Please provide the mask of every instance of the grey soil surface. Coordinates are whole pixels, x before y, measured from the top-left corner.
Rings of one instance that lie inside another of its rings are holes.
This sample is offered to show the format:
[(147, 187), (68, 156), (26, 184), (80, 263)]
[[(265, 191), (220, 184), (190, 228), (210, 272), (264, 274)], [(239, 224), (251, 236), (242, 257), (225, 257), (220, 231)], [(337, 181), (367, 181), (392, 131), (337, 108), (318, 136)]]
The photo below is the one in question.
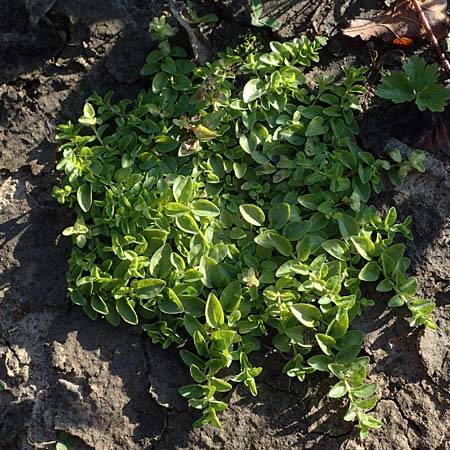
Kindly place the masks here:
[[(195, 414), (177, 394), (178, 387), (186, 383), (189, 376), (175, 349), (166, 351), (150, 344), (137, 328), (122, 326), (116, 329), (101, 321), (93, 322), (66, 299), (65, 271), (71, 243), (59, 235), (73, 218), (51, 198), (55, 162), (55, 125), (68, 119), (77, 120), (86, 97), (95, 90), (101, 93), (114, 89), (117, 99), (134, 95), (147, 84), (137, 75), (146, 55), (155, 45), (147, 31), (149, 19), (161, 13), (166, 5), (159, 0), (0, 0), (0, 378), (7, 388), (0, 392), (0, 450), (54, 449), (58, 438), (70, 437), (73, 450), (170, 450), (174, 449), (275, 450), (300, 449), (331, 450), (450, 450), (450, 175), (446, 167), (430, 156), (427, 173), (411, 175), (399, 188), (392, 188), (376, 200), (381, 211), (395, 204), (401, 217), (412, 214), (415, 240), (409, 244), (408, 251), (424, 297), (436, 299), (438, 331), (411, 330), (403, 316), (385, 311), (385, 299), (376, 294), (376, 304), (355, 326), (366, 332), (365, 350), (372, 360), (370, 378), (379, 382), (381, 399), (374, 412), (386, 425), (361, 442), (355, 429), (341, 419), (342, 405), (323, 396), (332, 380), (317, 375), (304, 384), (292, 382), (279, 372), (284, 361), (269, 348), (254, 357), (265, 369), (259, 380), (259, 395), (255, 399), (239, 387), (228, 396), (230, 408), (222, 414), (223, 429), (191, 430)], [(335, 36), (330, 45), (330, 55), (346, 55), (342, 47), (350, 43), (337, 34), (347, 19), (384, 5), (382, 1), (343, 1), (270, 0), (265, 3), (284, 25), (279, 36), (287, 37), (306, 30)], [(200, 6), (219, 15), (219, 22), (210, 32), (209, 39), (216, 48), (236, 41), (239, 35), (248, 32), (248, 8), (239, 0), (204, 1)], [(371, 140), (380, 146), (387, 133), (374, 131)], [(353, 54), (367, 54), (363, 44), (353, 44)]]

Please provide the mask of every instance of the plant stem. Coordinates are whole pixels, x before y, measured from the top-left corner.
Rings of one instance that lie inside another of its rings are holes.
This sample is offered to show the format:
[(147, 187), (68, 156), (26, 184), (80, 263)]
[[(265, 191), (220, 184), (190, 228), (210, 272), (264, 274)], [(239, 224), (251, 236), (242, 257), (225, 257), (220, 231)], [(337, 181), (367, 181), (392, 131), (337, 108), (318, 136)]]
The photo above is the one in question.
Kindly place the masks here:
[(411, 0), (412, 3), (419, 17), (421, 23), (424, 28), (425, 29), (432, 44), (438, 54), (442, 64), (447, 73), (450, 75), (450, 64), (446, 57), (445, 53), (442, 50), (426, 16), (425, 15), (423, 10), (418, 0)]

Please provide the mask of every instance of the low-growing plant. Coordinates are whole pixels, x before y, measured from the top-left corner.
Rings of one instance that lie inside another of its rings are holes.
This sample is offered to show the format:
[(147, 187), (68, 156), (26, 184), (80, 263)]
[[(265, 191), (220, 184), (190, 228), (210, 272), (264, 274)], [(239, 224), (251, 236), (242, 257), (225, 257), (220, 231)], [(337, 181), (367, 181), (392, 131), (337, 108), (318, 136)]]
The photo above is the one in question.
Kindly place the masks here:
[(379, 97), (388, 99), (397, 104), (401, 103), (414, 101), (420, 111), (429, 110), (435, 112), (443, 112), (450, 97), (450, 90), (446, 88), (438, 82), (438, 71), (437, 64), (427, 64), (424, 59), (416, 55), (404, 60), (402, 70), (394, 71), (382, 77), (382, 80), (375, 92)]
[(75, 244), (69, 261), (68, 286), (69, 297), (94, 321), (100, 315), (116, 326), (122, 321), (143, 327), (155, 344), (183, 346), (179, 355), (188, 366), (194, 383), (180, 388), (181, 395), (203, 413), (193, 426), (220, 425), (218, 413), (228, 407), (222, 395), (232, 389), (233, 383), (244, 383), (253, 395), (257, 394), (256, 379), (263, 368), (252, 366), (251, 353), (259, 349), (262, 336), (269, 336), (275, 348), (289, 357), (282, 372), (301, 381), (312, 372), (328, 372), (338, 379), (327, 395), (333, 398), (346, 397), (348, 409), (343, 419), (358, 422), (362, 437), (382, 423), (367, 413), (376, 405), (376, 383), (365, 382), (369, 358), (360, 354), (365, 334), (350, 327), (353, 320), (376, 301), (363, 293), (363, 284), (376, 286), (378, 303), (386, 300), (390, 307), (404, 306), (411, 311), (411, 326), (434, 326), (429, 318), (435, 305), (429, 300), (416, 299), (417, 281), (406, 273), (410, 264), (400, 238), (411, 239), (410, 217), (399, 223), (394, 207), (382, 218), (368, 202), (372, 194), (381, 192), (383, 174), (399, 168), (395, 161), (380, 160), (357, 146), (358, 127), (353, 113), (361, 110), (358, 99), (364, 91), (364, 68), (345, 68), (342, 83), (322, 78), (314, 90), (305, 83), (304, 69), (319, 60), (319, 51), (326, 40), (301, 37), (285, 43), (270, 42), (270, 52), (242, 55), (230, 49), (205, 66), (195, 67), (182, 48), (171, 46), (166, 39), (148, 55), (142, 74), (149, 77), (150, 88), (133, 99), (112, 103), (112, 94), (92, 96), (77, 124), (59, 125), (62, 157), (56, 169), (66, 172), (54, 194), (59, 201), (75, 209), (77, 220), (63, 231)]

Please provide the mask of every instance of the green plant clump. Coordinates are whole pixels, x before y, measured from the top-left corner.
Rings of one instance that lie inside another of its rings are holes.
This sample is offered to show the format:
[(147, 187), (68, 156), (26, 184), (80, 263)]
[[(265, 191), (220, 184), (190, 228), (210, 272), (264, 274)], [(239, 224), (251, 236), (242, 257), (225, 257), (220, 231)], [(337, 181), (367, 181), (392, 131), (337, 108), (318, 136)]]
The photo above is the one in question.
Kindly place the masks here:
[(154, 343), (184, 345), (180, 353), (194, 380), (179, 392), (203, 413), (194, 426), (221, 425), (216, 414), (227, 408), (222, 393), (232, 390), (232, 383), (244, 383), (253, 395), (257, 395), (256, 379), (262, 369), (251, 364), (251, 353), (259, 349), (262, 336), (269, 336), (276, 350), (289, 356), (282, 372), (301, 381), (315, 371), (329, 372), (338, 379), (327, 395), (334, 398), (347, 397), (346, 421), (357, 421), (362, 435), (382, 424), (367, 413), (376, 405), (376, 383), (365, 382), (369, 357), (360, 355), (364, 334), (349, 325), (375, 301), (364, 296), (361, 284), (374, 282), (381, 302), (386, 298), (389, 307), (406, 306), (412, 315), (410, 324), (434, 327), (429, 317), (434, 307), (432, 301), (416, 299), (417, 281), (406, 274), (410, 261), (399, 238), (411, 239), (410, 218), (398, 223), (394, 207), (382, 218), (368, 202), (371, 194), (382, 190), (382, 174), (398, 167), (397, 162), (376, 159), (357, 145), (358, 126), (353, 113), (361, 110), (358, 99), (363, 92), (364, 69), (345, 68), (342, 83), (319, 79), (317, 89), (307, 86), (303, 70), (319, 60), (318, 52), (325, 42), (321, 37), (312, 42), (303, 36), (287, 43), (272, 42), (268, 53), (242, 55), (231, 50), (219, 55), (219, 60), (197, 68), (182, 49), (163, 41), (158, 49), (151, 52), (141, 73), (149, 77), (150, 88), (133, 99), (111, 103), (112, 94), (92, 96), (77, 124), (59, 125), (62, 158), (57, 167), (66, 174), (54, 193), (59, 202), (68, 204), (78, 214), (75, 223), (62, 232), (75, 243), (69, 262), (68, 295), (93, 321), (100, 315), (116, 327), (122, 321), (143, 327)]

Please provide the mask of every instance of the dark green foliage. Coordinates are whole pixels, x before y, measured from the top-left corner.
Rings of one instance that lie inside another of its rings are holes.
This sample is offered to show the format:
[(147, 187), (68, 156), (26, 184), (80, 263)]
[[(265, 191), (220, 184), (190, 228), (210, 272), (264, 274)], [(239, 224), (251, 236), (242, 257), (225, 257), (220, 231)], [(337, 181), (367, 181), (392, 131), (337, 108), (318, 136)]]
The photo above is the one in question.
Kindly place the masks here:
[(416, 55), (405, 60), (401, 71), (393, 71), (389, 74), (382, 77), (382, 81), (375, 92), (378, 96), (392, 101), (397, 104), (406, 102), (415, 101), (418, 107), (422, 111), (428, 109), (435, 112), (443, 112), (450, 97), (450, 91), (438, 83), (438, 72), (436, 64), (427, 65), (426, 60)]

